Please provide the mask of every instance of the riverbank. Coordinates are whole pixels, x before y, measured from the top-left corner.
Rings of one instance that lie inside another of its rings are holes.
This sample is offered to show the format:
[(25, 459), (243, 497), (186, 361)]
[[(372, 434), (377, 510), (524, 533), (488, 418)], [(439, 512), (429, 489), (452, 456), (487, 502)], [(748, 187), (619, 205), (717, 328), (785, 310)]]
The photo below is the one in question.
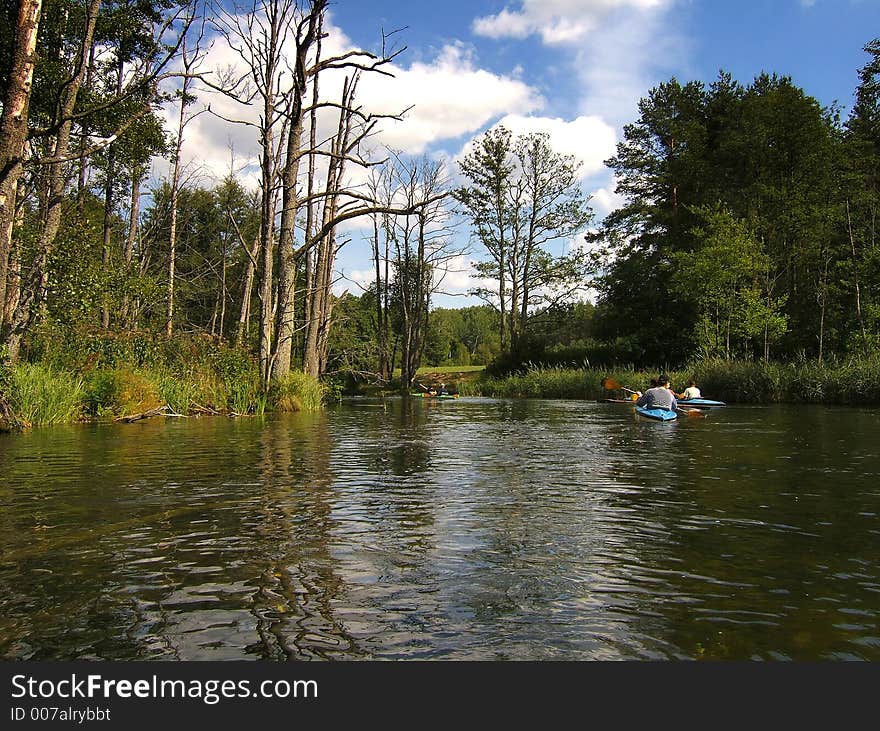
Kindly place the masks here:
[(244, 351), (208, 340), (192, 338), (158, 342), (148, 336), (133, 335), (116, 337), (100, 336), (42, 348), (33, 361), (0, 366), (0, 429), (18, 429), (33, 426), (91, 420), (129, 421), (156, 416), (228, 415), (235, 416), (259, 414), (269, 411), (314, 411), (320, 409), (327, 390), (317, 380), (299, 372), (292, 373), (267, 391), (262, 387), (256, 362)]
[(239, 416), (261, 414), (267, 411), (317, 411), (321, 406), (324, 390), (319, 382), (302, 373), (294, 373), (265, 392), (255, 375), (226, 379), (213, 374), (184, 374), (163, 370), (123, 367), (96, 370), (85, 375), (66, 371), (56, 371), (42, 364), (20, 364), (8, 370), (0, 399), (4, 402), (0, 414), (0, 427), (5, 430), (89, 420), (134, 421), (149, 417), (213, 415)]
[[(261, 388), (256, 364), (239, 351), (216, 345), (191, 346), (171, 357), (158, 358), (153, 366), (125, 364), (122, 357), (88, 355), (82, 367), (62, 367), (49, 362), (27, 363), (0, 370), (0, 430), (97, 419), (127, 421), (153, 416), (246, 415), (275, 411), (317, 411), (328, 392), (323, 384), (297, 371), (266, 392)], [(706, 396), (737, 404), (803, 403), (835, 405), (880, 405), (880, 357), (833, 363), (804, 362), (788, 364), (715, 360), (696, 363), (686, 369), (668, 370), (673, 387), (680, 392), (693, 376)], [(631, 369), (570, 369), (537, 367), (501, 378), (488, 376), (481, 367), (448, 366), (420, 368), (417, 381), (427, 388), (442, 382), (453, 392), (468, 396), (594, 400), (627, 394), (603, 390), (602, 381), (609, 377), (634, 390), (645, 390), (657, 372)], [(393, 395), (400, 391), (367, 389), (365, 395)]]
[[(689, 378), (694, 377), (705, 396), (734, 403), (764, 404), (775, 403), (803, 403), (837, 405), (880, 405), (880, 357), (822, 364), (812, 361), (785, 364), (744, 361), (709, 360), (696, 363), (687, 368), (666, 371), (674, 388), (683, 392)], [(625, 387), (636, 390), (644, 390), (659, 371), (640, 371), (633, 369), (572, 369), (535, 367), (525, 371), (498, 378), (484, 375), (480, 379), (461, 383), (460, 394), (472, 396), (543, 398), (600, 399), (612, 395), (603, 389), (602, 382), (606, 377), (614, 378)]]

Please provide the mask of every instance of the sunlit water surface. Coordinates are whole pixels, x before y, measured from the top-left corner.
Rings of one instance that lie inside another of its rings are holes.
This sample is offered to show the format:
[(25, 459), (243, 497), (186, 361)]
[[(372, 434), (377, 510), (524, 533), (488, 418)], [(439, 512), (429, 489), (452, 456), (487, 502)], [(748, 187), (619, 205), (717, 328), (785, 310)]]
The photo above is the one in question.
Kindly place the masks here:
[(880, 659), (880, 411), (814, 407), (733, 407), (669, 424), (644, 421), (629, 406), (569, 401), (500, 401), (469, 399), (438, 403), (393, 399), (351, 401), (316, 415), (145, 421), (127, 425), (78, 425), (0, 436), (0, 659)]

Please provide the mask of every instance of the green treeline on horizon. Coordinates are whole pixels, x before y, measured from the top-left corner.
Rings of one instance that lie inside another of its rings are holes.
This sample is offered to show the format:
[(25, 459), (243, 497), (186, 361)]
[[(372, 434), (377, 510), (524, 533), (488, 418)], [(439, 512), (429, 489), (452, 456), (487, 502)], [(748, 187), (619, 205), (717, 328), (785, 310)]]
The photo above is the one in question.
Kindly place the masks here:
[[(244, 372), (256, 395), (300, 372), (331, 383), (374, 382), (411, 387), (419, 366), (486, 365), (493, 376), (539, 367), (681, 368), (700, 361), (831, 362), (873, 358), (880, 349), (880, 252), (876, 233), (880, 190), (880, 39), (869, 42), (850, 113), (823, 106), (786, 76), (762, 74), (746, 85), (723, 72), (710, 84), (672, 79), (648, 91), (609, 161), (623, 205), (597, 223), (577, 179), (580, 161), (553, 151), (548, 134), (514, 135), (500, 126), (482, 134), (459, 166), (459, 187), (444, 164), (388, 150), (382, 166), (362, 144), (381, 121), (363, 112), (370, 99), (356, 97), (357, 80), (370, 65), (319, 55), (327, 2), (289, 3), (280, 21), (293, 30), (300, 74), (283, 90), (283, 76), (251, 93), (279, 113), (253, 124), (260, 148), (260, 182), (255, 189), (231, 167), (226, 179), (208, 185), (182, 166), (187, 123), (203, 112), (197, 95), (206, 40), (198, 4), (21, 0), (3, 5), (0, 58), (3, 93), (0, 138), (0, 361), (38, 363), (75, 374), (149, 365), (135, 354), (144, 342), (166, 343), (160, 369), (187, 371), (178, 340), (211, 340), (202, 377), (224, 381), (215, 400), (233, 410), (227, 375)], [(361, 219), (375, 275), (361, 295), (333, 293), (335, 256), (346, 242), (338, 227), (354, 217)], [(485, 305), (453, 309), (435, 307), (445, 266), (464, 255), (473, 260), (484, 284), (472, 291)], [(266, 21), (264, 5), (254, 5), (250, 29), (214, 19), (214, 42), (251, 42)], [(322, 116), (309, 103), (326, 74), (344, 73), (349, 80)], [(149, 163), (157, 156), (170, 160), (168, 176), (148, 190)], [(360, 165), (372, 173), (366, 189), (349, 188), (346, 175)], [(245, 59), (248, 72), (280, 73), (255, 52)], [(582, 240), (565, 257), (550, 254), (555, 242)], [(174, 114), (176, 130), (164, 129), (163, 106)], [(21, 54), (29, 38), (37, 45), (33, 57)], [(463, 232), (474, 242), (469, 251), (459, 247)], [(223, 92), (232, 98), (242, 90), (231, 83)], [(209, 363), (226, 362), (227, 377)], [(36, 26), (25, 16), (36, 7)]]

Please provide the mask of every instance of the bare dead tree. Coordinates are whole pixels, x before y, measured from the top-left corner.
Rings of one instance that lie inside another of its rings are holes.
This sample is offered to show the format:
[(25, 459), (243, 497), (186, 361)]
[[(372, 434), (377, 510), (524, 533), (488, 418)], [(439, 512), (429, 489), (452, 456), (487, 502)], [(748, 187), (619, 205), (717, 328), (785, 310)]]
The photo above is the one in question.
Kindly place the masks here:
[(259, 105), (258, 121), (234, 120), (239, 123), (254, 127), (258, 133), (260, 149), (260, 219), (258, 248), (260, 315), (259, 357), (263, 382), (268, 383), (270, 371), (274, 303), (273, 298), (273, 273), (277, 243), (275, 225), (280, 146), (283, 136), (283, 128), (289, 119), (285, 116), (289, 95), (285, 89), (285, 53), (290, 39), (295, 37), (299, 9), (296, 0), (259, 0), (248, 10), (234, 4), (231, 9), (217, 8), (215, 27), (243, 63), (243, 71), (230, 74), (214, 88), (243, 106)]
[[(303, 155), (302, 140), (306, 115), (305, 111), (309, 73), (309, 54), (314, 46), (315, 64), (320, 63), (321, 39), (323, 32), (323, 3), (316, 3), (297, 28), (296, 39), (296, 51), (292, 71), (292, 82), (289, 100), (289, 123), (285, 162), (281, 173), (282, 187), (282, 208), (280, 224), (280, 242), (277, 325), (274, 341), (274, 352), (272, 356), (272, 376), (276, 379), (284, 378), (290, 372), (293, 343), (295, 335), (295, 295), (297, 264), (294, 258), (296, 221), (299, 205), (297, 190), (300, 166)], [(314, 140), (316, 133), (315, 117), (311, 116), (313, 124), (309, 139)], [(309, 184), (313, 188), (314, 163), (311, 161)], [(313, 101), (317, 93), (318, 79), (315, 73)]]
[[(390, 309), (389, 304), (390, 282), (389, 272), (390, 264), (389, 248), (391, 239), (390, 228), (392, 218), (388, 215), (373, 214), (371, 217), (373, 228), (371, 239), (372, 257), (374, 266), (375, 320), (374, 326), (376, 334), (378, 359), (377, 372), (379, 378), (386, 383), (391, 379), (393, 365), (390, 350)], [(393, 167), (387, 164), (373, 171), (368, 186), (369, 194), (376, 200), (392, 201)]]
[[(335, 236), (340, 223), (357, 217), (381, 213), (409, 214), (428, 205), (424, 200), (402, 207), (379, 203), (347, 183), (347, 166), (371, 167), (381, 162), (367, 159), (360, 150), (382, 118), (400, 118), (403, 112), (391, 115), (372, 114), (356, 104), (357, 83), (362, 73), (392, 74), (387, 67), (402, 49), (390, 52), (384, 35), (380, 54), (355, 49), (326, 57), (322, 56), (327, 0), (259, 0), (249, 7), (218, 8), (216, 27), (243, 64), (243, 70), (226, 72), (212, 87), (243, 106), (258, 109), (258, 120), (226, 119), (254, 127), (259, 137), (261, 209), (259, 243), (252, 270), (259, 275), (260, 324), (258, 356), (264, 386), (289, 374), (297, 331), (295, 313), (297, 272), (304, 270), (306, 281), (303, 339), (303, 370), (319, 376), (326, 361), (327, 338), (332, 321), (334, 261), (340, 244)], [(319, 79), (331, 72), (344, 79), (339, 100), (324, 99), (319, 93)], [(323, 139), (318, 126), (327, 116), (318, 113), (322, 110), (337, 112), (336, 132)], [(297, 246), (298, 214), (305, 211), (301, 242)], [(243, 333), (247, 298), (243, 298), (239, 334)], [(302, 159), (308, 157), (306, 180), (302, 181)], [(275, 202), (280, 194), (280, 212)]]
[[(334, 225), (318, 243), (315, 258), (315, 270), (312, 278), (313, 286), (311, 308), (307, 314), (306, 332), (303, 359), (303, 367), (305, 372), (315, 377), (320, 376), (322, 360), (326, 360), (326, 342), (332, 316), (332, 286), (333, 266), (337, 252), (336, 243), (336, 230)], [(323, 207), (323, 223), (327, 224), (335, 219), (339, 209), (345, 171), (345, 153), (352, 151), (349, 143), (352, 133), (352, 123), (354, 116), (351, 106), (356, 91), (357, 81), (356, 75), (353, 79), (346, 78), (343, 88), (337, 133), (332, 146), (327, 176), (327, 189)]]
[(177, 241), (178, 208), (180, 187), (181, 163), (185, 129), (193, 120), (205, 111), (204, 109), (193, 112), (187, 112), (187, 108), (196, 100), (191, 91), (198, 69), (206, 54), (206, 50), (203, 45), (204, 31), (203, 21), (191, 40), (186, 33), (182, 40), (180, 57), (183, 70), (181, 87), (177, 94), (179, 101), (179, 109), (170, 183), (170, 209), (168, 255), (168, 273), (165, 330), (166, 336), (170, 338), (173, 334), (175, 303), (175, 276)]
[(431, 298), (442, 286), (450, 261), (465, 252), (451, 237), (450, 212), (443, 199), (452, 191), (444, 163), (424, 158), (419, 159), (407, 158), (397, 152), (392, 157), (393, 196), (415, 212), (410, 214), (392, 216), (386, 228), (391, 238), (391, 251), (394, 280), (391, 284), (394, 302), (399, 309), (399, 336), (401, 351), (401, 385), (405, 390), (410, 388), (420, 365), (427, 334)]

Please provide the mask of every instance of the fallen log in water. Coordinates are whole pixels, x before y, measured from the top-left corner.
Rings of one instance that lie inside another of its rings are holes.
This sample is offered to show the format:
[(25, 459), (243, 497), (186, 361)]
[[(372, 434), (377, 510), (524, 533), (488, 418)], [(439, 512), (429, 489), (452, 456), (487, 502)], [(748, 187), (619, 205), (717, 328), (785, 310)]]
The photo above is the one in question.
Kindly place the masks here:
[(113, 421), (118, 422), (129, 423), (161, 415), (170, 410), (168, 404), (137, 414), (118, 417)]

